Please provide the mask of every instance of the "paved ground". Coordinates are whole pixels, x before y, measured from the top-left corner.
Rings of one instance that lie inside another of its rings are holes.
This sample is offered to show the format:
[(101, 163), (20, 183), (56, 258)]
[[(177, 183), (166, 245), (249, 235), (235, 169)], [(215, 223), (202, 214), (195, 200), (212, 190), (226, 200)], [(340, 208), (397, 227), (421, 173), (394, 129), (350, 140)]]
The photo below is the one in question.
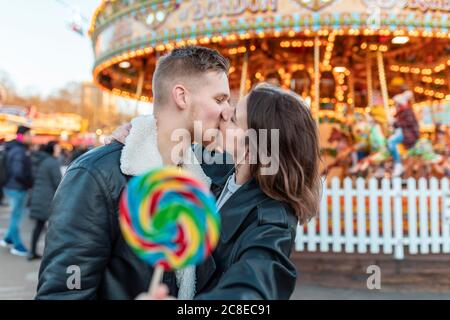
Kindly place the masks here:
[[(29, 299), (33, 299), (35, 294), (39, 267), (39, 262), (29, 262), (24, 258), (14, 256), (10, 255), (6, 249), (0, 248), (0, 300), (6, 300), (11, 299), (16, 300)], [(450, 300), (450, 292), (444, 293), (416, 292), (397, 290), (391, 287), (387, 290), (375, 291), (356, 289), (330, 288), (312, 284), (299, 284), (292, 298), (302, 300), (343, 299), (415, 299), (443, 299)], [(0, 237), (4, 237), (9, 219), (9, 207), (0, 207)], [(22, 221), (21, 231), (22, 237), (24, 242), (29, 245), (32, 222), (27, 216)], [(42, 238), (39, 244), (39, 251), (42, 252), (44, 245)]]
[[(35, 293), (38, 275), (39, 261), (29, 262), (24, 258), (11, 255), (7, 249), (0, 247), (0, 300), (11, 299), (32, 299)], [(9, 221), (10, 211), (8, 207), (0, 206), (0, 237), (3, 238), (6, 233)], [(21, 231), (22, 239), (26, 246), (29, 247), (31, 230), (32, 230), (32, 222), (27, 216), (22, 220)], [(42, 252), (44, 245), (43, 239), (40, 240), (39, 247), (39, 251)]]

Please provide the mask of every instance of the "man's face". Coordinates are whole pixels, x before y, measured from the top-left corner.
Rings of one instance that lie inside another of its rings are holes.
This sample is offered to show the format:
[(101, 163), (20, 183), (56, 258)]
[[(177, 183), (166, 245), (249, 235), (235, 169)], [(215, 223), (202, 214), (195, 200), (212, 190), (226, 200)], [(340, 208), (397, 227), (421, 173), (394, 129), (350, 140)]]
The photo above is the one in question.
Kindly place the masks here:
[(211, 71), (202, 76), (199, 82), (193, 86), (193, 89), (190, 94), (190, 104), (192, 108), (192, 123), (196, 122), (201, 123), (202, 133), (202, 141), (197, 141), (203, 143), (205, 146), (211, 143), (211, 129), (216, 130), (216, 134), (219, 127), (221, 117), (221, 113), (229, 107), (230, 93), (229, 83), (227, 75), (223, 72), (217, 72)]

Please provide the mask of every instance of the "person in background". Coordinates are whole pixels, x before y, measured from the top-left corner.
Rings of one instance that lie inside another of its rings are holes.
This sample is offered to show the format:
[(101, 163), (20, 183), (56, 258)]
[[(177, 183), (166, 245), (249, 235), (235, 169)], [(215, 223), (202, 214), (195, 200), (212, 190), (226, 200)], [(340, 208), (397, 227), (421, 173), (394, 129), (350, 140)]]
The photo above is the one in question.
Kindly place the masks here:
[(0, 139), (0, 206), (2, 206), (6, 205), (4, 201), (4, 199), (3, 186), (6, 181), (6, 156), (5, 145), (5, 141), (4, 139)]
[(393, 135), (388, 138), (388, 148), (393, 158), (394, 166), (392, 177), (400, 177), (404, 171), (400, 153), (398, 149), (398, 144), (402, 143), (407, 149), (413, 148), (419, 138), (419, 124), (412, 108), (411, 102), (414, 96), (412, 92), (408, 90), (401, 94), (397, 95), (393, 98), (396, 106), (396, 111), (395, 120), (393, 124), (395, 130)]
[(58, 158), (61, 152), (61, 148), (57, 142), (52, 141), (42, 147), (38, 154), (40, 161), (36, 169), (34, 182), (31, 196), (30, 217), (35, 220), (35, 224), (31, 239), (30, 252), (28, 256), (28, 260), (40, 259), (42, 257), (36, 253), (36, 249), (39, 238), (50, 215), (51, 203), (57, 188), (61, 181), (62, 177)]
[(31, 142), (31, 134), (30, 127), (20, 126), (17, 131), (17, 135), (16, 139), (6, 144), (6, 182), (4, 185), (4, 193), (9, 199), (12, 206), (11, 218), (8, 230), (5, 238), (0, 243), (1, 246), (11, 248), (9, 253), (20, 256), (28, 256), (27, 250), (21, 241), (19, 229), (21, 219), (23, 214), (27, 196), (27, 192), (32, 186), (32, 168), (30, 155), (28, 149)]
[[(35, 180), (35, 175), (39, 166), (44, 159), (43, 155), (41, 151), (42, 148), (45, 147), (45, 144), (34, 144), (29, 148), (29, 152), (31, 160), (31, 169), (33, 185)], [(29, 192), (26, 203), (26, 208), (30, 208), (31, 204), (31, 200), (34, 187)]]
[(83, 145), (75, 148), (74, 149), (72, 153), (72, 157), (70, 163), (72, 163), (80, 157), (89, 151), (89, 149), (88, 147)]

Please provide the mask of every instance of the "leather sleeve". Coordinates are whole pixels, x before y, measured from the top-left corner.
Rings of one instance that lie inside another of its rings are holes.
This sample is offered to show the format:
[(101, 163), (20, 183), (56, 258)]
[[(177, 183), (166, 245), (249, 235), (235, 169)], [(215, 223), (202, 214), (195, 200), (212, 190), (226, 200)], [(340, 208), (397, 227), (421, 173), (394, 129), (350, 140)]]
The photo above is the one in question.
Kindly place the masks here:
[(280, 299), (284, 300), (289, 299), (295, 288), (297, 274), (294, 264), (290, 261), (289, 256), (294, 244), (295, 233), (292, 229), (268, 224), (258, 226), (244, 236), (238, 248), (234, 262), (229, 268), (221, 277), (217, 285), (209, 292), (198, 296), (196, 299), (203, 300), (276, 300)]
[[(98, 287), (110, 256), (111, 248), (110, 215), (112, 203), (106, 186), (100, 176), (85, 168), (79, 167), (69, 169), (55, 195), (52, 206), (52, 210), (44, 255), (40, 270), (38, 288), (36, 299), (49, 299), (53, 300), (64, 299), (96, 299)], [(70, 280), (70, 266), (79, 267), (81, 289), (68, 289), (68, 282), (74, 284)]]

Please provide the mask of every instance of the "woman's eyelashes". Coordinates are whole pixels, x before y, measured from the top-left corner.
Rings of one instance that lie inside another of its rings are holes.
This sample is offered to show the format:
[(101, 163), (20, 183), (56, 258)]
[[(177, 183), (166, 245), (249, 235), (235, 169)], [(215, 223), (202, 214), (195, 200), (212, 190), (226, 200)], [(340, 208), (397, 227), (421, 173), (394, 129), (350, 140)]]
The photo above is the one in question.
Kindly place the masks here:
[(231, 117), (231, 121), (234, 123), (238, 122), (237, 121), (236, 112), (236, 108), (234, 108), (234, 111)]
[(216, 98), (216, 102), (219, 104), (222, 104), (226, 102), (229, 102), (229, 98), (228, 100), (227, 97), (218, 97), (220, 98)]

